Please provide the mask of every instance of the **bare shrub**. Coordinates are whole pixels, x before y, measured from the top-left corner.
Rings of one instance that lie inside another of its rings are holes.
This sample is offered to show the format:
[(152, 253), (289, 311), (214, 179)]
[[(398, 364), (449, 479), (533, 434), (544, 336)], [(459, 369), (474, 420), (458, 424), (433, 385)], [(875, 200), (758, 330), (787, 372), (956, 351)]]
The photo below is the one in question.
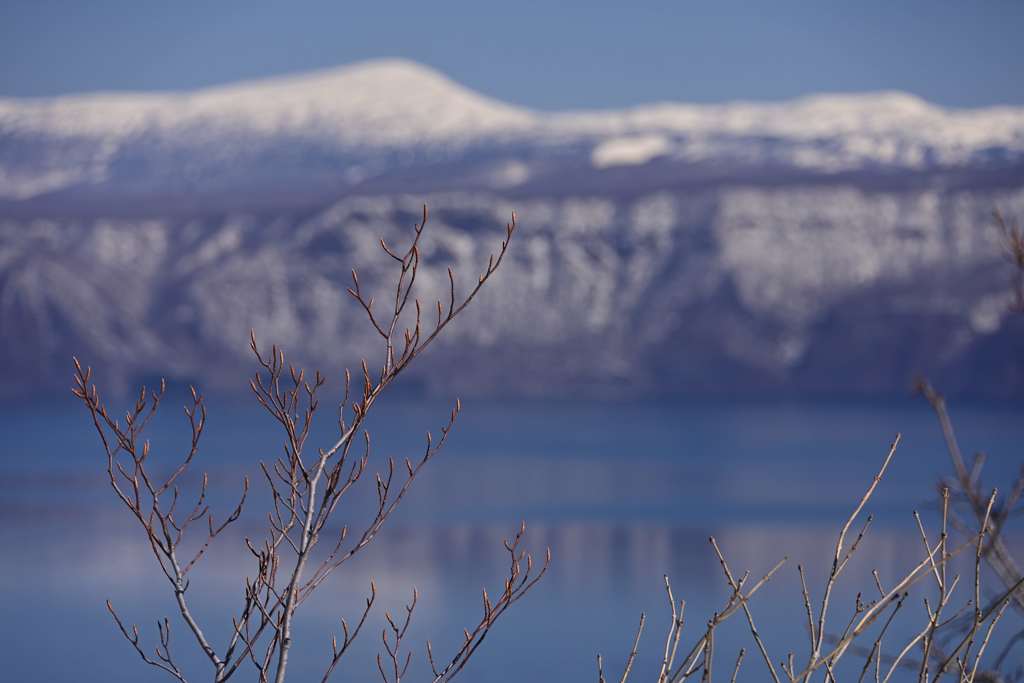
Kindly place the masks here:
[[(1010, 593), (1008, 604), (1018, 616), (1016, 630), (993, 661), (992, 668), (1009, 680), (1024, 680), (1024, 669), (1018, 666), (1011, 670), (1007, 668), (1014, 652), (1024, 641), (1024, 590), (1021, 586), (1023, 574), (1015, 553), (1007, 539), (1008, 525), (1021, 508), (1021, 498), (1024, 491), (1024, 466), (1020, 467), (1019, 475), (1001, 488), (1009, 493), (992, 509), (983, 479), (986, 454), (975, 452), (969, 463), (963, 453), (944, 397), (926, 380), (920, 380), (916, 387), (935, 413), (952, 468), (951, 476), (942, 477), (938, 486), (940, 491), (947, 492), (951, 502), (949, 517), (955, 531), (965, 537), (976, 535), (988, 517), (989, 539), (981, 549), (981, 556), (1001, 585), (1001, 589)], [(1003, 242), (1005, 257), (1012, 269), (1011, 290), (1013, 294), (1010, 311), (1024, 314), (1024, 235), (1018, 222), (1007, 219), (997, 210), (992, 216)], [(966, 616), (951, 623), (939, 636), (942, 641), (953, 640), (972, 628), (970, 620)]]
[[(514, 215), (499, 249), (465, 295), (458, 297), (454, 273), (449, 269), (449, 296), (427, 312), (413, 292), (420, 263), (419, 243), (428, 220), (426, 207), (408, 248), (397, 252), (381, 240), (380, 247), (396, 268), (395, 285), (382, 312), (361, 286), (355, 269), (349, 294), (358, 302), (382, 343), (382, 361), (374, 370), (365, 359), (355, 377), (347, 370), (337, 419), (339, 434), (334, 442), (311, 453), (307, 444), (326, 378), (287, 364), (282, 348), (261, 349), (253, 333), (250, 347), (260, 368), (249, 383), (255, 398), (284, 433), (283, 455), (270, 463), (258, 463), (272, 502), (263, 541), (244, 540), (255, 564), (255, 576), (244, 578), (244, 598), (239, 611), (231, 617), (226, 646), (216, 648), (190, 606), (190, 573), (215, 539), (242, 516), (249, 490), (249, 478), (243, 480), (239, 503), (224, 517), (215, 517), (206, 502), (208, 479), (204, 473), (193, 505), (179, 508), (183, 495), (179, 484), (198, 454), (207, 415), (204, 398), (194, 387), (184, 413), (191, 432), (191, 445), (166, 478), (158, 475), (144, 431), (162, 403), (166, 384), (151, 392), (143, 388), (133, 406), (118, 420), (106, 406), (92, 381), (92, 371), (75, 360), (74, 394), (88, 411), (105, 451), (110, 487), (142, 529), (159, 568), (169, 583), (182, 621), (212, 667), (213, 682), (227, 681), (249, 662), (263, 683), (285, 681), (294, 640), (293, 625), (298, 608), (344, 563), (371, 544), (403, 499), (424, 466), (444, 447), (462, 406), (457, 400), (437, 439), (428, 432), (420, 455), (396, 465), (392, 458), (372, 477), (377, 499), (368, 523), (356, 532), (347, 525), (325, 537), (343, 499), (370, 470), (370, 435), (365, 426), (366, 417), (382, 393), (460, 314), (500, 266), (516, 228)], [(525, 524), (505, 544), (510, 570), (495, 598), (483, 591), (481, 621), (465, 631), (463, 645), (448, 659), (438, 663), (429, 642), (426, 649), (435, 682), (448, 681), (461, 672), (498, 619), (542, 578), (550, 560), (550, 550), (539, 568), (522, 547)], [(171, 623), (167, 617), (158, 622), (158, 643), (152, 652), (142, 645), (138, 627), (126, 625), (108, 601), (107, 606), (122, 634), (145, 662), (184, 683), (187, 679), (171, 652)], [(398, 683), (409, 665), (411, 655), (400, 650), (418, 598), (415, 593), (400, 620), (389, 615), (377, 667), (385, 683)], [(378, 596), (372, 582), (364, 607), (352, 627), (343, 618), (341, 641), (334, 639), (322, 681), (326, 682), (363, 628)], [(198, 544), (185, 551), (185, 536), (196, 524), (204, 528)]]
[[(419, 263), (418, 243), (428, 216), (425, 210), (410, 247), (400, 254), (382, 242), (383, 251), (397, 264), (396, 286), (385, 317), (378, 317), (373, 298), (363, 294), (355, 271), (350, 292), (383, 342), (382, 365), (372, 372), (364, 361), (356, 381), (346, 372), (336, 442), (307, 456), (306, 446), (324, 379), (318, 372), (308, 382), (303, 371), (287, 365), (282, 350), (261, 351), (253, 335), (250, 343), (260, 369), (250, 384), (257, 400), (285, 432), (285, 456), (260, 468), (274, 503), (265, 540), (246, 544), (258, 567), (255, 578), (246, 579), (242, 610), (232, 618), (228, 647), (218, 652), (210, 644), (188, 606), (189, 573), (215, 538), (242, 515), (249, 486), (244, 480), (240, 503), (218, 524), (205, 504), (207, 481), (204, 475), (195, 507), (177, 514), (178, 482), (195, 458), (207, 415), (202, 397), (194, 391), (185, 412), (192, 433), (191, 448), (167, 478), (153, 479), (147, 466), (150, 447), (140, 436), (161, 403), (164, 387), (152, 394), (143, 389), (122, 423), (111, 417), (91, 381), (91, 372), (76, 361), (75, 394), (88, 409), (107, 455), (107, 470), (112, 488), (143, 529), (161, 569), (171, 585), (181, 618), (213, 666), (214, 682), (226, 681), (247, 661), (253, 663), (261, 682), (284, 681), (292, 642), (292, 623), (299, 605), (341, 565), (372, 542), (425, 465), (442, 449), (460, 411), (458, 401), (436, 441), (428, 434), (422, 455), (397, 467), (392, 460), (374, 477), (378, 500), (371, 520), (357, 536), (343, 526), (330, 549), (314, 558), (321, 537), (343, 497), (368, 471), (370, 439), (363, 426), (368, 412), (382, 392), (466, 306), (499, 267), (515, 228), (514, 218), (499, 249), (464, 299), (456, 299), (455, 277), (450, 270), (448, 303), (436, 302), (434, 324), (423, 328), (421, 302), (411, 295)], [(676, 683), (693, 678), (709, 683), (719, 671), (736, 681), (749, 652), (716, 653), (716, 632), (729, 618), (742, 613), (761, 662), (760, 679), (806, 683), (819, 675), (827, 683), (836, 682), (841, 663), (861, 681), (889, 682), (897, 675), (911, 675), (921, 683), (952, 678), (962, 683), (1023, 680), (1024, 672), (1004, 670), (1016, 647), (1024, 642), (1024, 629), (1014, 633), (994, 656), (989, 650), (995, 630), (1010, 609), (1024, 616), (1024, 578), (1006, 539), (1006, 528), (1024, 496), (1024, 469), (1004, 497), (982, 485), (983, 455), (966, 463), (942, 396), (925, 381), (918, 388), (936, 412), (954, 472), (939, 484), (940, 528), (936, 536), (914, 512), (922, 553), (919, 560), (888, 582), (874, 569), (874, 583), (857, 593), (849, 620), (836, 624), (834, 605), (837, 585), (871, 528), (872, 516), (863, 514), (893, 460), (901, 439), (897, 434), (880, 467), (839, 529), (835, 545), (827, 557), (828, 575), (818, 594), (809, 587), (803, 566), (797, 566), (801, 596), (793, 602), (807, 633), (806, 656), (787, 649), (784, 659), (773, 655), (755, 620), (751, 601), (787, 563), (784, 557), (754, 581), (749, 570), (737, 575), (715, 537), (708, 540), (721, 569), (728, 597), (684, 646), (686, 602), (676, 598), (668, 576), (663, 579), (671, 617), (658, 660), (657, 683)], [(510, 568), (497, 598), (483, 592), (483, 615), (453, 656), (439, 664), (428, 641), (425, 652), (436, 682), (450, 680), (461, 672), (498, 619), (539, 581), (550, 562), (550, 551), (539, 569), (521, 547), (525, 525), (505, 544)], [(419, 597), (415, 591), (397, 619), (388, 613), (376, 666), (384, 683), (400, 683), (412, 659), (405, 640)], [(127, 627), (108, 602), (118, 628), (144, 661), (183, 682), (186, 678), (171, 656), (169, 619), (158, 622), (158, 643), (152, 656), (142, 647), (137, 627)], [(995, 214), (1014, 273), (1014, 309), (1024, 311), (1024, 237), (1019, 226)], [(364, 626), (378, 596), (374, 584), (353, 627), (342, 619), (342, 641), (334, 640), (323, 681), (327, 681)], [(642, 613), (618, 683), (628, 683), (637, 658), (648, 617)], [(205, 520), (206, 536), (188, 557), (180, 553), (186, 529)], [(909, 623), (911, 636), (898, 639), (889, 632), (897, 617)], [(971, 566), (966, 579), (955, 573), (954, 559), (961, 555)], [(607, 683), (604, 658), (597, 655), (597, 680)], [(925, 610), (911, 615), (912, 588)], [(990, 589), (984, 567), (989, 567), (999, 583)]]
[[(988, 528), (988, 541), (978, 549), (980, 559), (989, 567), (1009, 597), (1008, 604), (1020, 617), (1024, 617), (1024, 577), (1014, 553), (1006, 538), (1007, 525), (1020, 507), (1021, 496), (1024, 491), (1024, 466), (1016, 478), (1005, 488), (1010, 491), (999, 504), (994, 506), (992, 495), (985, 495), (982, 474), (986, 459), (983, 453), (976, 453), (969, 466), (963, 456), (945, 400), (927, 381), (922, 381), (918, 388), (936, 414), (953, 470), (952, 476), (944, 477), (939, 481), (939, 488), (949, 500), (949, 519), (954, 531), (966, 537), (975, 535), (983, 527)], [(1024, 641), (1024, 631), (1018, 623), (1018, 631), (1011, 637), (993, 663), (993, 670), (1001, 670), (1008, 661), (1014, 647)], [(974, 628), (969, 619), (961, 618), (950, 623), (940, 635), (943, 641), (954, 639)], [(1024, 679), (1024, 672), (1019, 668), (1004, 673), (1013, 680)]]
[[(837, 663), (847, 654), (863, 657), (857, 682), (872, 673), (875, 681), (890, 681), (900, 669), (910, 670), (920, 683), (939, 681), (948, 675), (963, 683), (1024, 680), (1024, 668), (1007, 669), (1015, 648), (1024, 643), (1024, 628), (1014, 632), (986, 669), (980, 666), (994, 631), (1009, 608), (1024, 616), (1024, 574), (1006, 540), (1006, 524), (1019, 510), (1024, 487), (1024, 471), (1006, 488), (1010, 492), (999, 502), (997, 489), (985, 489), (980, 478), (986, 457), (978, 452), (969, 466), (962, 453), (943, 397), (924, 379), (916, 387), (936, 413), (953, 469), (953, 476), (941, 478), (938, 488), (942, 527), (937, 540), (932, 541), (919, 514), (913, 513), (924, 551), (920, 562), (886, 587), (877, 571), (873, 570), (875, 598), (868, 599), (871, 589), (857, 593), (852, 617), (841, 631), (830, 633), (828, 625), (831, 597), (837, 582), (868, 531), (872, 520), (870, 514), (851, 543), (847, 536), (885, 474), (900, 441), (898, 434), (881, 466), (857, 506), (841, 527), (816, 613), (802, 566), (798, 568), (810, 655), (800, 667), (792, 650), (781, 660), (774, 660), (755, 624), (749, 602), (786, 562), (785, 557), (747, 589), (750, 572), (736, 578), (715, 538), (708, 539), (722, 569), (730, 595), (722, 609), (712, 615), (677, 665), (686, 601), (675, 599), (668, 576), (665, 581), (671, 616), (656, 683), (678, 683), (699, 674), (702, 682), (712, 681), (716, 630), (725, 620), (742, 610), (768, 676), (775, 683), (781, 683), (779, 670), (790, 683), (807, 683), (815, 673), (824, 670), (824, 681), (835, 683)], [(898, 612), (903, 611), (913, 585), (931, 576), (934, 580), (933, 596), (924, 598), (925, 618), (917, 633), (891, 653), (885, 653), (885, 636)], [(1012, 311), (1024, 312), (1024, 237), (1019, 224), (994, 213), (1009, 263), (1014, 267)], [(950, 560), (966, 550), (973, 550), (973, 590), (960, 608), (950, 614), (948, 609), (961, 576), (950, 576)], [(619, 683), (626, 683), (630, 676), (646, 621), (643, 613)], [(999, 583), (990, 597), (983, 598), (983, 565), (991, 568)], [(732, 663), (730, 680), (735, 682), (747, 651), (742, 648)], [(605, 683), (604, 661), (597, 655), (598, 681)], [(868, 647), (857, 642), (874, 635)], [(951, 529), (960, 536), (951, 545)]]
[[(656, 683), (676, 683), (699, 675), (702, 682), (712, 681), (716, 630), (725, 620), (742, 610), (768, 676), (775, 683), (781, 683), (779, 670), (790, 683), (806, 683), (821, 670), (827, 683), (836, 681), (836, 665), (846, 655), (863, 656), (858, 682), (871, 674), (875, 681), (890, 681), (899, 670), (909, 670), (920, 683), (943, 680), (947, 675), (962, 683), (974, 683), (1024, 680), (1024, 667), (1008, 669), (1014, 649), (1024, 643), (1024, 627), (1012, 634), (986, 669), (981, 666), (995, 629), (1009, 608), (1024, 617), (1024, 575), (1006, 539), (1006, 525), (1019, 510), (1024, 487), (1024, 471), (1005, 488), (1010, 492), (999, 501), (997, 489), (985, 489), (981, 476), (986, 457), (978, 452), (968, 466), (960, 447), (943, 397), (924, 379), (916, 386), (936, 413), (953, 469), (953, 476), (941, 478), (938, 488), (942, 527), (937, 540), (931, 539), (919, 514), (913, 513), (924, 551), (922, 560), (886, 586), (877, 570), (873, 570), (875, 599), (866, 598), (873, 590), (863, 590), (856, 595), (852, 618), (841, 631), (829, 632), (828, 619), (834, 587), (871, 526), (870, 514), (851, 543), (846, 543), (851, 530), (887, 470), (900, 441), (898, 434), (877, 474), (839, 532), (828, 577), (816, 612), (802, 566), (798, 568), (810, 655), (800, 667), (792, 650), (784, 660), (773, 659), (754, 622), (749, 600), (784, 566), (785, 557), (748, 588), (750, 572), (736, 578), (715, 538), (709, 539), (731, 593), (722, 608), (711, 616), (677, 665), (686, 601), (675, 599), (668, 576), (664, 580), (671, 616)], [(931, 598), (924, 596), (925, 617), (916, 634), (886, 654), (885, 636), (898, 613), (904, 610), (912, 586), (930, 576), (935, 583)], [(1024, 313), (1024, 236), (1019, 225), (996, 212), (994, 218), (1001, 235), (1007, 259), (1014, 269), (1012, 310)], [(952, 558), (967, 550), (973, 551), (973, 584), (965, 604), (950, 614), (949, 608), (961, 576), (950, 576)], [(630, 677), (646, 621), (643, 613), (619, 683), (625, 683)], [(983, 566), (990, 567), (999, 584), (985, 599), (983, 595)], [(731, 681), (736, 681), (747, 650), (741, 648), (731, 665)], [(597, 655), (598, 681), (606, 682), (602, 655)]]
[[(862, 656), (858, 682), (871, 673), (875, 681), (890, 681), (899, 669), (912, 669), (919, 681), (938, 681), (948, 674), (965, 683), (992, 679), (980, 665), (996, 627), (1023, 584), (1019, 580), (987, 602), (982, 599), (982, 560), (996, 536), (995, 491), (986, 496), (978, 533), (958, 545), (951, 544), (948, 526), (950, 519), (949, 491), (944, 492), (941, 530), (937, 538), (929, 536), (920, 517), (914, 513), (923, 547), (922, 559), (893, 581), (885, 582), (877, 571), (872, 572), (876, 584), (857, 593), (851, 619), (837, 629), (830, 625), (832, 596), (836, 585), (870, 529), (872, 517), (867, 515), (854, 536), (852, 532), (896, 453), (901, 438), (897, 435), (876, 475), (840, 529), (834, 550), (829, 557), (830, 569), (819, 600), (813, 599), (802, 565), (797, 567), (801, 588), (801, 599), (810, 653), (800, 664), (793, 649), (782, 659), (775, 659), (756, 625), (750, 601), (785, 564), (785, 557), (753, 583), (749, 571), (735, 575), (715, 537), (708, 540), (720, 564), (729, 595), (723, 607), (709, 617), (688, 648), (680, 649), (686, 602), (675, 599), (668, 577), (664, 578), (671, 616), (661, 655), (657, 683), (675, 683), (699, 676), (701, 681), (711, 681), (715, 672), (715, 633), (724, 621), (742, 611), (763, 665), (764, 675), (774, 681), (807, 682), (820, 672), (826, 682), (836, 682), (839, 662), (849, 656)], [(887, 632), (897, 614), (905, 610), (911, 587), (923, 581), (934, 585), (931, 596), (923, 595), (924, 615), (914, 635), (893, 650), (896, 654), (884, 654)], [(956, 593), (961, 577), (951, 574), (951, 560), (964, 551), (973, 551), (973, 587)], [(630, 677), (646, 619), (643, 614), (619, 683), (625, 683)], [(938, 634), (955, 622), (967, 625), (947, 647), (939, 647)], [(726, 655), (727, 672), (735, 682), (747, 651)], [(964, 605), (951, 613), (950, 606), (955, 596), (969, 592)], [(599, 682), (605, 682), (604, 659), (597, 657)]]

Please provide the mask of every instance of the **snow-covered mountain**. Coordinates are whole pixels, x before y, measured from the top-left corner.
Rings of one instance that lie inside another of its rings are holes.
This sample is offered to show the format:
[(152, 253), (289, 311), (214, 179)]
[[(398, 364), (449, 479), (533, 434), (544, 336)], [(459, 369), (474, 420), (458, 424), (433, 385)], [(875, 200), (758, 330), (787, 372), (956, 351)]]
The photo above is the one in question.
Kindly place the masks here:
[(684, 166), (726, 163), (754, 168), (792, 168), (824, 173), (869, 169), (928, 169), (1018, 163), (1024, 156), (1024, 109), (1004, 107), (966, 111), (945, 110), (903, 93), (816, 96), (783, 103), (738, 103), (722, 105), (655, 104), (622, 111), (543, 113), (515, 107), (471, 92), (430, 69), (404, 60), (382, 60), (302, 76), (278, 78), (176, 94), (98, 94), (35, 100), (0, 99), (0, 199), (26, 199), (69, 191), (161, 195), (178, 191), (214, 193), (267, 187), (355, 189), (400, 168), (405, 174), (433, 176), (435, 167), (468, 164), (481, 183), (500, 188), (526, 183), (533, 175), (544, 179), (582, 161), (596, 171), (659, 160)]
[(448, 341), (436, 350), (420, 381), (476, 391), (513, 388), (524, 393), (571, 393), (583, 386), (618, 393), (793, 391), (880, 393), (904, 390), (916, 372), (930, 372), (952, 390), (1024, 395), (1024, 324), (1007, 314), (1009, 271), (989, 215), (993, 208), (1024, 217), (1024, 107), (949, 111), (901, 93), (816, 96), (784, 103), (660, 104), (619, 111), (545, 113), (516, 107), (477, 94), (418, 64), (387, 59), (306, 75), (172, 94), (98, 94), (35, 100), (0, 99), (0, 355), (7, 395), (31, 386), (62, 386), (70, 353), (80, 354), (125, 385), (157, 372), (234, 387), (248, 367), (245, 336), (250, 328), (331, 369), (372, 351), (372, 338), (342, 294), (353, 265), (370, 285), (386, 279), (374, 245), (379, 236), (398, 243), (425, 201), (434, 213), (424, 284), (443, 283), (443, 262), (454, 259), (467, 280), (514, 208), (524, 227), (504, 273)]

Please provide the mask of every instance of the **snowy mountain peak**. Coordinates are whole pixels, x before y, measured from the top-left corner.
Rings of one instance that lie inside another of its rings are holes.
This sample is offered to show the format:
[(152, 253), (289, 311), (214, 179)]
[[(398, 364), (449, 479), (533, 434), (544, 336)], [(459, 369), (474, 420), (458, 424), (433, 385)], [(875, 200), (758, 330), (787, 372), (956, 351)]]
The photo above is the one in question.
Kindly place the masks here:
[(531, 115), (525, 111), (485, 97), (457, 84), (435, 70), (407, 60), (385, 59), (296, 76), (275, 78), (200, 91), (187, 100), (192, 114), (233, 117), (263, 131), (282, 128), (300, 129), (305, 126), (333, 128), (344, 136), (356, 126), (363, 126), (359, 133), (370, 135), (368, 142), (413, 142), (422, 137), (446, 137), (458, 133), (486, 133), (530, 123)]
[(102, 93), (45, 99), (0, 99), (0, 131), (15, 131), (66, 136), (98, 136), (115, 139), (146, 132), (162, 132), (195, 128), (272, 133), (317, 132), (340, 136), (344, 141), (357, 144), (406, 143), (425, 137), (447, 137), (454, 134), (483, 133), (522, 126), (531, 122), (530, 113), (471, 92), (434, 70), (406, 60), (386, 59), (294, 76), (276, 77), (179, 93)]
[(494, 177), (494, 187), (536, 176), (526, 158), (571, 158), (600, 170), (615, 166), (643, 165), (658, 159), (681, 164), (712, 162), (751, 167), (788, 167), (830, 172), (879, 167), (920, 170), (1024, 159), (1024, 108), (948, 110), (901, 92), (815, 95), (784, 102), (741, 102), (702, 105), (663, 103), (618, 110), (545, 113), (511, 105), (472, 91), (431, 68), (403, 59), (380, 59), (338, 68), (174, 93), (100, 93), (44, 99), (0, 99), (0, 198), (23, 199), (70, 188), (90, 189), (100, 184), (115, 192), (126, 185), (139, 192), (212, 188), (213, 179), (244, 193), (254, 191), (253, 177), (275, 185), (285, 176), (301, 187), (315, 176), (331, 178), (379, 176), (398, 163), (413, 164), (426, 149), (434, 163), (498, 154), (472, 181)]
[(395, 58), (385, 58), (364, 61), (342, 66), (295, 74), (249, 80), (197, 90), (192, 94), (198, 97), (227, 98), (255, 94), (273, 94), (295, 100), (344, 98), (345, 94), (354, 91), (366, 91), (380, 98), (402, 100), (414, 94), (457, 99), (467, 98), (484, 99), (450, 79), (438, 70), (410, 60)]
[(878, 91), (874, 92), (846, 93), (823, 93), (796, 98), (793, 103), (811, 108), (861, 110), (865, 111), (869, 110), (880, 113), (913, 115), (917, 116), (934, 112), (939, 109), (918, 96), (901, 91)]
[[(450, 347), (432, 355), (436, 375), (448, 383), (456, 365), (476, 392), (501, 383), (529, 393), (649, 390), (661, 395), (680, 390), (905, 392), (912, 376), (923, 372), (942, 381), (946, 368), (972, 386), (1004, 386), (1024, 397), (1020, 325), (1008, 318), (1010, 272), (989, 212), (1024, 217), (1024, 108), (949, 110), (897, 92), (811, 96), (785, 102), (647, 105), (619, 111), (540, 113), (481, 96), (433, 70), (404, 60), (380, 60), (342, 68), (176, 93), (104, 93), (38, 100), (0, 100), (0, 348), (11, 369), (0, 395), (65, 384), (66, 358), (83, 353), (124, 386), (157, 373), (229, 387), (248, 365), (246, 330), (274, 339), (323, 368), (341, 368), (376, 344), (343, 295), (349, 267), (381, 262), (376, 240), (403, 241), (423, 201), (431, 206), (434, 228), (423, 246), (423, 294), (445, 296), (447, 263), (454, 263), (460, 283), (474, 276), (513, 208), (527, 229), (488, 304), (472, 308)], [(368, 291), (380, 291), (384, 270), (372, 265), (362, 273)], [(508, 363), (495, 362), (496, 338)]]

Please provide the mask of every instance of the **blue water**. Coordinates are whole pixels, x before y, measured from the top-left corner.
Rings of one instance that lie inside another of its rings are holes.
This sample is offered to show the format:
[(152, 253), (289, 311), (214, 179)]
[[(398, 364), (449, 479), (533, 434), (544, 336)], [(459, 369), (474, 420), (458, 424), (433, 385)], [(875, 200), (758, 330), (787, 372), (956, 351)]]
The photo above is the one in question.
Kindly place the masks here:
[[(921, 547), (910, 511), (918, 509), (934, 530), (936, 481), (951, 470), (934, 417), (919, 398), (880, 402), (467, 402), (448, 447), (429, 467), (374, 545), (325, 585), (300, 613), (293, 663), (295, 681), (319, 680), (339, 617), (353, 620), (372, 576), (382, 597), (363, 634), (332, 680), (374, 680), (384, 609), (398, 610), (415, 585), (422, 595), (408, 640), (415, 654), (409, 680), (424, 679), (423, 644), (430, 638), (438, 654), (457, 648), (462, 628), (478, 621), (480, 588), (498, 592), (506, 563), (500, 541), (525, 518), (531, 548), (551, 547), (554, 557), (549, 575), (495, 627), (462, 678), (484, 682), (596, 680), (594, 657), (599, 651), (617, 681), (641, 610), (650, 618), (632, 680), (649, 682), (656, 675), (668, 617), (661, 577), (669, 573), (677, 596), (687, 599), (686, 646), (729, 594), (706, 538), (714, 534), (736, 572), (763, 573), (785, 555), (791, 560), (751, 606), (776, 663), (792, 648), (801, 659), (808, 649), (795, 564), (806, 566), (815, 600), (819, 600), (836, 532), (883, 459), (893, 435), (902, 431), (903, 444), (870, 506), (877, 522), (835, 597), (836, 631), (845, 626), (855, 592), (872, 590), (871, 567), (888, 579), (919, 561)], [(172, 649), (195, 681), (208, 679), (209, 670), (174, 615), (173, 601), (142, 536), (107, 487), (102, 454), (85, 412), (70, 400), (0, 410), (0, 599), (4, 681), (102, 682), (171, 680), (144, 665), (114, 629), (103, 603), (111, 598), (127, 621), (138, 623), (151, 648), (158, 616), (172, 616)], [(210, 471), (214, 507), (227, 508), (244, 473), (253, 478), (254, 509), (211, 552), (193, 578), (190, 596), (213, 641), (223, 643), (241, 596), (239, 576), (250, 568), (241, 537), (259, 535), (262, 487), (255, 462), (277, 455), (281, 435), (253, 402), (212, 398), (208, 431), (195, 468)], [(951, 404), (964, 451), (987, 453), (986, 482), (1007, 482), (1024, 461), (1024, 423), (1021, 406)], [(380, 404), (374, 420), (372, 462), (419, 453), (424, 431), (441, 427), (449, 407), (444, 401), (397, 398)], [(716, 640), (716, 678), (727, 679), (738, 648), (748, 648), (742, 681), (768, 679), (740, 614)], [(154, 459), (170, 461), (186, 444), (180, 396), (171, 396), (152, 428)], [(365, 517), (369, 491), (357, 492), (338, 517), (354, 524)], [(329, 443), (333, 422), (327, 409), (310, 443)], [(904, 633), (921, 623), (919, 598), (905, 627)], [(235, 680), (256, 680), (251, 667)]]

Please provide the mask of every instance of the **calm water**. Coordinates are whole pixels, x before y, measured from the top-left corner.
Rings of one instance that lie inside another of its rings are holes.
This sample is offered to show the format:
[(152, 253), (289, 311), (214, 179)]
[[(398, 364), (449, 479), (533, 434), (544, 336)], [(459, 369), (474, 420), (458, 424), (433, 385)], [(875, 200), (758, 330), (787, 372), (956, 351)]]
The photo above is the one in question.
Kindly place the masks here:
[[(754, 615), (776, 662), (790, 649), (807, 656), (796, 563), (804, 563), (818, 600), (836, 531), (882, 460), (893, 435), (901, 430), (905, 440), (871, 507), (878, 520), (839, 593), (834, 624), (842, 630), (855, 592), (871, 589), (870, 567), (890, 578), (917, 562), (921, 551), (910, 511), (920, 509), (934, 529), (933, 494), (937, 477), (949, 469), (934, 418), (921, 401), (910, 400), (874, 403), (613, 403), (468, 402), (447, 450), (429, 468), (377, 542), (302, 608), (294, 659), (295, 681), (318, 680), (340, 616), (353, 619), (372, 576), (382, 597), (357, 646), (336, 672), (335, 680), (373, 680), (384, 609), (397, 610), (415, 585), (422, 595), (408, 642), (417, 652), (413, 673), (422, 673), (422, 645), (429, 637), (439, 653), (456, 648), (462, 628), (479, 619), (479, 589), (498, 591), (505, 566), (501, 540), (526, 518), (532, 548), (552, 547), (554, 561), (549, 576), (499, 623), (464, 674), (464, 681), (595, 681), (594, 656), (600, 650), (617, 680), (640, 612), (650, 616), (633, 680), (654, 680), (668, 618), (661, 575), (671, 575), (677, 596), (688, 599), (687, 643), (728, 594), (706, 537), (714, 533), (736, 572), (762, 573), (784, 555), (790, 562), (753, 604)], [(153, 642), (156, 617), (173, 613), (173, 603), (142, 537), (106, 487), (102, 458), (86, 415), (71, 402), (5, 410), (0, 416), (0, 599), (5, 615), (0, 626), (5, 681), (100, 682), (170, 680), (140, 662), (113, 627), (103, 605), (107, 598)], [(256, 461), (275, 457), (280, 436), (253, 404), (211, 399), (209, 428), (197, 466), (210, 471), (215, 503), (226, 507), (244, 473), (256, 478)], [(249, 568), (240, 537), (261, 531), (255, 507), (231, 537), (223, 537), (193, 579), (192, 599), (213, 640), (223, 642), (240, 597), (239, 573)], [(1024, 462), (1024, 424), (1019, 406), (961, 405), (951, 405), (965, 451), (986, 451), (988, 480), (1003, 482)], [(439, 428), (448, 409), (444, 403), (403, 400), (382, 403), (374, 427), (374, 459), (418, 453), (424, 430)], [(749, 648), (743, 681), (767, 679), (740, 616), (716, 640), (716, 669), (725, 679), (740, 646)], [(171, 400), (152, 428), (156, 459), (184, 447), (183, 419)], [(172, 636), (173, 649), (198, 681), (209, 673), (179, 625)], [(360, 493), (341, 514), (352, 524), (365, 517)], [(316, 437), (328, 442), (332, 422), (327, 414)], [(255, 500), (266, 492), (256, 479)], [(255, 680), (250, 668), (237, 680)]]

